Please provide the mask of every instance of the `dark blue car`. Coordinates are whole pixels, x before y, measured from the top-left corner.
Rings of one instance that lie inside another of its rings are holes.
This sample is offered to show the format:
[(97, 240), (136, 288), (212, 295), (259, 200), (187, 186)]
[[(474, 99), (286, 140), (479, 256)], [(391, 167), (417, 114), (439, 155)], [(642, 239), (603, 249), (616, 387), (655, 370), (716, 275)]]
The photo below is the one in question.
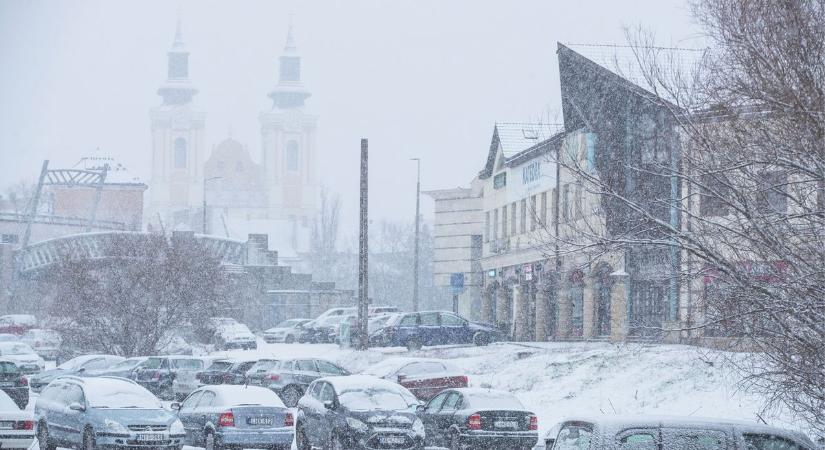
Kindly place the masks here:
[(490, 324), (471, 322), (449, 311), (423, 311), (423, 312), (399, 314), (388, 321), (386, 325), (373, 333), (370, 337), (371, 346), (404, 346), (411, 350), (416, 350), (424, 346), (459, 344), (474, 344), (480, 346), (502, 339), (500, 331)]

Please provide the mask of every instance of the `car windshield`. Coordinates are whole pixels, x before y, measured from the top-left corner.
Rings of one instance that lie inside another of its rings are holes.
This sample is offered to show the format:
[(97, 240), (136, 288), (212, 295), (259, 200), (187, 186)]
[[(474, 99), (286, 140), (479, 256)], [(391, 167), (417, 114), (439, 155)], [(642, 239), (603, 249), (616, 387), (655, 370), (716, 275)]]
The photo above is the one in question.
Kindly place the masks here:
[(467, 396), (468, 399), (469, 407), (476, 409), (514, 409), (523, 410), (524, 407), (520, 401), (510, 393), (502, 392), (485, 392), (473, 393)]
[(215, 361), (206, 369), (209, 371), (225, 371), (229, 369), (232, 365), (232, 362), (228, 361)]
[(57, 367), (57, 369), (66, 370), (75, 370), (81, 366), (91, 358), (81, 356), (83, 357), (77, 357), (65, 362)]
[(148, 391), (138, 385), (118, 379), (113, 379), (97, 378), (93, 386), (88, 386), (85, 390), (88, 403), (92, 408), (149, 409), (161, 409), (162, 405), (158, 399)]
[(201, 370), (203, 367), (203, 361), (197, 359), (191, 358), (183, 358), (179, 359), (171, 359), (171, 366), (176, 369), (187, 370)]
[(17, 365), (12, 362), (6, 361), (0, 361), (0, 373), (6, 374), (11, 373), (19, 373), (19, 369), (18, 369)]
[(28, 345), (20, 343), (21, 344), (13, 344), (0, 346), (0, 355), (25, 355), (34, 353), (32, 349)]
[(351, 410), (363, 411), (379, 409), (384, 410), (392, 410), (399, 411), (408, 409), (416, 403), (410, 399), (406, 398), (400, 392), (381, 388), (365, 388), (367, 389), (350, 390), (346, 390), (339, 395), (339, 401), (342, 405)]
[(117, 370), (128, 369), (137, 366), (140, 362), (145, 361), (141, 358), (135, 358), (133, 359), (127, 359), (118, 363), (111, 367), (112, 370)]
[(385, 360), (374, 365), (368, 368), (364, 372), (364, 374), (370, 375), (381, 378), (391, 375), (397, 371), (402, 363), (402, 362), (390, 360)]

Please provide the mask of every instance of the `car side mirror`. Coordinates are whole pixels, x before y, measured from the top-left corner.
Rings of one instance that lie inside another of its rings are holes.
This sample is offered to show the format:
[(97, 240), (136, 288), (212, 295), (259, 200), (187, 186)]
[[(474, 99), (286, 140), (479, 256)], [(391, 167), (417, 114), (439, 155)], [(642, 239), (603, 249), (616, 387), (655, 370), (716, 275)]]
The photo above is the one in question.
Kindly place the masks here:
[(323, 402), (324, 407), (328, 410), (333, 410), (335, 409), (335, 405), (333, 401), (332, 400), (328, 400)]
[(85, 406), (77, 402), (72, 402), (74, 403), (69, 404), (68, 408), (71, 410), (80, 412), (84, 412), (86, 410)]
[(407, 375), (402, 373), (397, 375), (397, 382), (400, 383), (405, 380), (407, 379)]
[(78, 373), (82, 373), (86, 371), (87, 370), (83, 367), (82, 366), (79, 370), (78, 368)]
[(556, 438), (549, 438), (545, 440), (545, 449), (547, 450), (551, 450), (554, 445), (555, 439)]
[(181, 404), (178, 402), (173, 402), (172, 404), (171, 402), (170, 408), (173, 410), (179, 411), (181, 408)]

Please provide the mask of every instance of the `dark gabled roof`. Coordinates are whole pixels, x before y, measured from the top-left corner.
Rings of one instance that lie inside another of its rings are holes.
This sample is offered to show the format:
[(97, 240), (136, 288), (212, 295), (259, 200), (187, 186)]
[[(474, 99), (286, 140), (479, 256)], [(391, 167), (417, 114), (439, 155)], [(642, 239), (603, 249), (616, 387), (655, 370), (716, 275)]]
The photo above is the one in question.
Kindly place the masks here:
[(485, 166), (479, 173), (479, 178), (485, 179), (492, 175), (495, 167), (499, 146), (504, 160), (508, 165), (511, 159), (533, 148), (538, 147), (549, 139), (558, 135), (559, 124), (535, 123), (497, 122), (495, 126)]

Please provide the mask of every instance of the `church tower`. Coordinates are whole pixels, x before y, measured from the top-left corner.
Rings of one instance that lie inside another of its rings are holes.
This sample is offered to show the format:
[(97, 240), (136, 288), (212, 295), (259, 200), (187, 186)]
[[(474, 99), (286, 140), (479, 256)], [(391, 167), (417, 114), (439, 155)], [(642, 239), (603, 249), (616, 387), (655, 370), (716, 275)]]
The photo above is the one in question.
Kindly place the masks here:
[(149, 223), (157, 224), (159, 214), (166, 229), (200, 229), (198, 218), (203, 194), (204, 138), (205, 113), (195, 110), (192, 104), (193, 97), (198, 92), (189, 79), (189, 55), (182, 38), (180, 17), (178, 19), (174, 41), (168, 53), (167, 78), (157, 91), (163, 103), (150, 111), (152, 139), (152, 161), (149, 210), (147, 216)]
[(268, 209), (275, 218), (284, 219), (293, 219), (305, 224), (315, 216), (318, 192), (317, 153), (315, 137), (317, 121), (317, 116), (305, 113), (305, 101), (311, 94), (303, 85), (301, 73), (301, 58), (296, 47), (292, 25), (290, 24), (285, 47), (282, 55), (279, 59), (279, 77), (277, 86), (268, 94), (272, 101), (272, 109), (260, 115), (262, 139), (261, 163), (263, 167), (267, 193)]

